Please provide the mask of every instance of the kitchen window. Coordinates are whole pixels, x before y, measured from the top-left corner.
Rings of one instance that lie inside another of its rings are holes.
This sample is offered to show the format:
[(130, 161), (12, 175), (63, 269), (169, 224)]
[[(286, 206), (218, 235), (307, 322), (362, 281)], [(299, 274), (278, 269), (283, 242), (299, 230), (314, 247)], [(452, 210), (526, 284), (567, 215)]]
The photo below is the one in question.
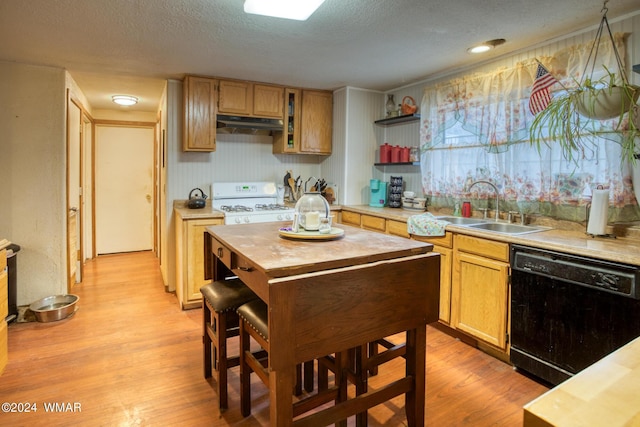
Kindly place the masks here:
[[(489, 73), (477, 73), (425, 88), (421, 106), (420, 138), (422, 183), (424, 192), (432, 199), (431, 204), (437, 207), (452, 207), (458, 201), (472, 198), (467, 191), (469, 183), (481, 179), (491, 180), (499, 187), (505, 210), (542, 214), (559, 219), (585, 221), (585, 205), (590, 202), (592, 189), (599, 185), (610, 189), (610, 222), (640, 220), (640, 212), (634, 196), (629, 165), (621, 163), (620, 145), (613, 141), (600, 138), (593, 150), (584, 152), (577, 162), (566, 160), (558, 148), (542, 147), (540, 152), (528, 143), (528, 128), (534, 117), (529, 111), (528, 102), (537, 66), (536, 59), (530, 59), (510, 68), (501, 68)], [(540, 58), (564, 86), (571, 86), (583, 71), (592, 42), (571, 46), (555, 53), (552, 57)], [(615, 58), (610, 44), (602, 46), (598, 59), (611, 69), (616, 69)], [(474, 195), (481, 199), (493, 199), (493, 194), (489, 188), (474, 187)], [(623, 58), (625, 54), (624, 34), (615, 34), (617, 48)], [(472, 201), (477, 208), (486, 206), (486, 202)]]

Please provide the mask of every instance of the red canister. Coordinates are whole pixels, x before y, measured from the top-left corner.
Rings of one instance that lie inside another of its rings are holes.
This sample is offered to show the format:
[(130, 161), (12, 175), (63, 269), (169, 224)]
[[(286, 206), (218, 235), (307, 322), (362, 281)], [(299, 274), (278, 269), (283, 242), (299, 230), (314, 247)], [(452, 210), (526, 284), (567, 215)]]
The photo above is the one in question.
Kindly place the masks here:
[(400, 158), (400, 162), (407, 163), (410, 161), (410, 148), (408, 147), (402, 147), (401, 149)]
[(400, 161), (400, 156), (401, 148), (397, 145), (391, 148), (391, 163), (399, 163)]
[(384, 143), (384, 144), (380, 146), (380, 163), (390, 163), (391, 161), (391, 147), (388, 143)]
[(471, 217), (471, 207), (470, 202), (466, 201), (464, 203), (463, 201), (462, 212), (462, 216), (467, 218)]

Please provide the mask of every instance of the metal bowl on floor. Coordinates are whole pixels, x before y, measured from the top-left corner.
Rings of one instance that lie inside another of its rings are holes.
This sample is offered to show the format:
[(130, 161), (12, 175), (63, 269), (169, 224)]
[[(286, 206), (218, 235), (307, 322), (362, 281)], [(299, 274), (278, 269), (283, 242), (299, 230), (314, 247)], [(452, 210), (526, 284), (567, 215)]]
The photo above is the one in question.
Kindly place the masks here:
[(44, 323), (61, 320), (66, 318), (74, 313), (76, 309), (76, 304), (80, 298), (76, 295), (68, 294), (66, 295), (58, 295), (46, 297), (32, 303), (29, 308), (34, 312), (37, 320)]

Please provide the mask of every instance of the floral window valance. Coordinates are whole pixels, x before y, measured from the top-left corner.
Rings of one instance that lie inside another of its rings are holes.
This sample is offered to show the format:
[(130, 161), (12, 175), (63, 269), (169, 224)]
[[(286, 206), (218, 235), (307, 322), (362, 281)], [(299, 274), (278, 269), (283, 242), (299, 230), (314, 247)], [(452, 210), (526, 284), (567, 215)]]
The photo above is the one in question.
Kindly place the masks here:
[[(421, 106), (420, 136), (422, 181), (423, 191), (432, 199), (432, 205), (451, 207), (462, 200), (470, 200), (476, 208), (485, 207), (494, 196), (489, 186), (474, 186), (472, 194), (468, 192), (468, 183), (481, 179), (488, 179), (497, 185), (506, 204), (504, 209), (543, 214), (560, 219), (582, 221), (586, 218), (584, 205), (589, 203), (593, 187), (600, 185), (610, 189), (610, 221), (626, 221), (640, 219), (640, 214), (633, 193), (628, 165), (620, 163), (620, 146), (613, 141), (603, 140), (590, 152), (584, 152), (577, 162), (566, 160), (559, 149), (544, 147), (539, 151), (528, 143), (529, 127), (534, 118), (527, 106), (539, 59), (565, 87), (572, 87), (582, 80), (592, 42), (568, 47), (552, 55), (523, 61), (512, 67), (504, 67), (488, 73), (477, 73), (425, 88)], [(618, 69), (614, 52), (609, 39), (599, 47), (598, 62), (611, 70)], [(621, 58), (625, 57), (625, 34), (615, 34), (614, 39)], [(593, 77), (598, 78), (606, 74), (606, 69), (602, 68), (594, 70)], [(551, 90), (562, 91), (562, 86), (556, 85)]]

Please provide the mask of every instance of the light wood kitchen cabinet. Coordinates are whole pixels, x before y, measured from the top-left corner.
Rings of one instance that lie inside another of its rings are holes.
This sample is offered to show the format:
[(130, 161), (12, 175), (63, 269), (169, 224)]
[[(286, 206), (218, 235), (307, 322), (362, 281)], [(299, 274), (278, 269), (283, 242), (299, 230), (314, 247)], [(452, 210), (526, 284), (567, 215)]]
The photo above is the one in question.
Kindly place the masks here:
[(386, 230), (386, 222), (385, 218), (367, 215), (361, 215), (361, 228), (384, 233)]
[(246, 81), (224, 80), (219, 80), (218, 111), (225, 114), (283, 119), (283, 99), (284, 87), (255, 83)]
[(301, 130), (300, 126), (301, 120), (301, 89), (286, 88), (284, 98), (284, 127), (283, 132), (274, 133), (273, 138), (273, 154), (298, 153), (300, 150), (300, 140)]
[(449, 325), (451, 321), (451, 300), (453, 252), (453, 233), (447, 231), (444, 236), (412, 236), (413, 239), (430, 243), (434, 245), (433, 252), (437, 252), (441, 254), (440, 271), (440, 288), (439, 311), (439, 320), (443, 323)]
[(332, 135), (333, 101), (331, 92), (304, 89), (285, 89), (285, 104), (284, 124), (285, 128), (282, 134), (278, 133), (274, 135), (273, 153), (308, 154), (329, 155), (332, 151)]
[(300, 153), (304, 153), (330, 155), (332, 151), (332, 130), (333, 108), (332, 92), (309, 90), (302, 90)]
[(187, 76), (184, 80), (183, 85), (184, 107), (183, 146), (183, 151), (206, 151), (213, 152), (216, 148), (216, 126), (217, 102), (218, 98), (217, 93), (217, 80), (209, 78), (192, 76)]
[(400, 221), (388, 219), (386, 221), (386, 229), (387, 233), (395, 235), (402, 237), (409, 238), (410, 236), (407, 229), (407, 223), (403, 221)]
[(207, 265), (212, 253), (205, 243), (207, 234), (206, 227), (223, 224), (223, 219), (219, 218), (213, 219), (183, 219), (176, 214), (176, 293), (181, 309), (199, 308), (202, 304), (201, 287), (212, 282)]
[(509, 258), (509, 244), (466, 235), (456, 234), (454, 238), (453, 265), (451, 303), (451, 326), (497, 348), (501, 351), (507, 352), (508, 337)]
[(8, 362), (8, 336), (6, 318), (8, 314), (8, 275), (7, 264), (6, 249), (0, 250), (0, 328), (0, 373), (1, 375), (4, 371)]
[(345, 211), (343, 210), (341, 214), (341, 223), (342, 223), (358, 227), (362, 226), (361, 225), (361, 214), (349, 211)]
[(284, 88), (279, 86), (260, 84), (253, 84), (253, 115), (263, 117), (282, 119), (284, 112), (283, 108)]

